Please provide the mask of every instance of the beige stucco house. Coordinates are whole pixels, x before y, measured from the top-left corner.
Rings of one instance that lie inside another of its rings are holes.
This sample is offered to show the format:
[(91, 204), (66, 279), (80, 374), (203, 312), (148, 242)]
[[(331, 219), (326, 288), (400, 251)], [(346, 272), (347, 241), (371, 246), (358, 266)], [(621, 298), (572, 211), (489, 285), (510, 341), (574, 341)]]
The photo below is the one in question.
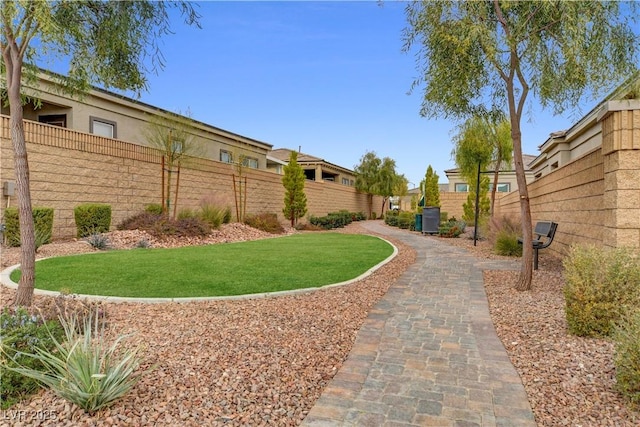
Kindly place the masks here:
[[(515, 168), (513, 162), (508, 168), (504, 168), (500, 172), (497, 187), (497, 192), (504, 193), (509, 193), (518, 189)], [(448, 182), (444, 191), (449, 192), (469, 192), (468, 184), (464, 178), (462, 177), (458, 168), (445, 170)], [(530, 164), (537, 156), (523, 154), (523, 161), (525, 168), (525, 176), (528, 183), (533, 182), (534, 176)], [(493, 172), (490, 175), (490, 190), (493, 186)]]
[[(352, 170), (336, 165), (325, 160), (311, 155), (299, 152), (297, 158), (297, 162), (303, 169), (308, 180), (319, 182), (332, 182), (348, 186), (355, 186), (355, 174)], [(288, 164), (292, 150), (283, 148), (279, 148), (268, 152), (269, 165), (269, 169), (282, 172), (282, 166)]]
[[(24, 119), (141, 145), (149, 145), (145, 136), (145, 129), (153, 116), (166, 116), (174, 113), (94, 86), (84, 98), (75, 98), (61, 93), (59, 86), (50, 73), (42, 72), (36, 85), (24, 87), (26, 93), (40, 100), (41, 105), (37, 109), (33, 102), (24, 106)], [(199, 121), (184, 117), (188, 121), (196, 141), (202, 148), (197, 156), (228, 163), (236, 162), (238, 158), (243, 158), (246, 166), (256, 169), (267, 169), (267, 153), (273, 148), (271, 144), (221, 129)], [(2, 115), (9, 116), (9, 108), (2, 106)]]

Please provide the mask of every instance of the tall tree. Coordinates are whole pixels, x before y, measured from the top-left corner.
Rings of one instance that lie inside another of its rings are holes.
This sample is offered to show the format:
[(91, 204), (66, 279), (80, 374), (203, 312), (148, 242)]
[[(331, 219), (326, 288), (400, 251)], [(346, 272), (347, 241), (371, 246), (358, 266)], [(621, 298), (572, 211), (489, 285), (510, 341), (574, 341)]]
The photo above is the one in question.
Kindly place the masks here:
[[(162, 174), (164, 191), (163, 210), (166, 214), (171, 215), (171, 199), (172, 175), (179, 172), (181, 165), (186, 157), (199, 155), (203, 154), (203, 146), (196, 138), (192, 132), (192, 125), (190, 119), (190, 114), (188, 110), (186, 115), (168, 113), (158, 116), (150, 116), (147, 127), (143, 130), (146, 141), (149, 145), (158, 149), (163, 153), (164, 161)], [(177, 181), (175, 185), (176, 197), (176, 202), (179, 188)], [(178, 206), (173, 206), (174, 217)]]
[(467, 196), (467, 200), (463, 205), (463, 215), (462, 219), (469, 223), (475, 222), (476, 212), (476, 193), (479, 186), (478, 201), (478, 219), (479, 229), (475, 231), (475, 236), (479, 235), (483, 225), (486, 223), (490, 213), (490, 200), (488, 195), (489, 191), (489, 178), (484, 175), (480, 175), (480, 184), (478, 187), (477, 176), (468, 178), (469, 191)]
[(384, 209), (387, 202), (394, 194), (395, 188), (398, 178), (398, 176), (395, 167), (395, 161), (388, 157), (383, 158), (378, 172), (377, 183), (375, 194), (382, 197), (381, 210), (380, 216), (384, 216)]
[(285, 188), (285, 193), (283, 213), (287, 219), (289, 219), (292, 227), (296, 225), (297, 220), (305, 215), (307, 211), (307, 199), (304, 190), (304, 186), (306, 178), (303, 168), (297, 162), (297, 152), (291, 151), (288, 164), (284, 168), (284, 174), (282, 181)]
[(490, 212), (490, 217), (493, 218), (495, 210), (495, 199), (499, 181), (499, 174), (504, 166), (510, 166), (513, 158), (513, 142), (511, 138), (511, 127), (510, 123), (506, 117), (502, 115), (501, 119), (489, 121), (489, 141), (492, 146), (493, 184), (491, 189)]
[(429, 165), (426, 172), (424, 182), (424, 207), (440, 207), (439, 190), (438, 181), (440, 177), (436, 174), (431, 165)]
[(408, 194), (409, 189), (408, 186), (409, 182), (403, 173), (396, 175), (396, 180), (393, 187), (393, 195), (398, 198), (398, 207), (401, 212), (402, 208), (402, 204), (403, 200)]
[(373, 202), (373, 196), (378, 192), (378, 173), (382, 162), (374, 152), (367, 152), (360, 158), (360, 164), (354, 167), (354, 171), (356, 176), (356, 180), (355, 185), (357, 190), (367, 194), (367, 199), (368, 217), (372, 218)]
[[(409, 3), (406, 8), (408, 23), (404, 36), (406, 52), (419, 45), (416, 61), (421, 76), (413, 82), (413, 88), (424, 86), (421, 115), (431, 117), (463, 117), (488, 111), (508, 111), (514, 151), (514, 161), (520, 198), (523, 239), (527, 242), (532, 240), (532, 224), (529, 198), (522, 156), (521, 120), (530, 92), (536, 95), (543, 107), (553, 105), (556, 114), (573, 107), (587, 89), (595, 96), (614, 87), (635, 70), (638, 44), (629, 21), (635, 17), (636, 3), (627, 3), (592, 1), (464, 1), (445, 0), (436, 2), (425, 1)], [(533, 251), (531, 245), (524, 245), (521, 273), (515, 287), (519, 290), (529, 290), (531, 286)], [(620, 6), (629, 9), (621, 14)]]
[(170, 32), (168, 9), (177, 5), (188, 24), (198, 24), (199, 17), (190, 2), (121, 1), (27, 1), (4, 1), (0, 3), (0, 18), (1, 22), (0, 47), (2, 54), (1, 71), (6, 77), (6, 88), (10, 112), (10, 131), (13, 148), (21, 235), (21, 277), (15, 301), (17, 305), (31, 305), (35, 278), (35, 242), (29, 179), (29, 171), (23, 123), (23, 80), (35, 82), (39, 71), (37, 65), (40, 60), (68, 60), (69, 66), (67, 77), (54, 76), (69, 94), (82, 94), (87, 92), (93, 83), (100, 83), (105, 87), (139, 92), (146, 88), (145, 74), (163, 66), (158, 44), (160, 37)]

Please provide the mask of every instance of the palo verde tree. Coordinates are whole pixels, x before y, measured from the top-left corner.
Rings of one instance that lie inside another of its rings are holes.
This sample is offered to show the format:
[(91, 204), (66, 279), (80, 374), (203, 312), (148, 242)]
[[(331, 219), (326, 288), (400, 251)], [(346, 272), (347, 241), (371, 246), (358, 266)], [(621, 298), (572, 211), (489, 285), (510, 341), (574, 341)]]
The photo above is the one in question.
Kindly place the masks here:
[(290, 156), (288, 164), (284, 168), (284, 174), (282, 180), (285, 191), (283, 214), (290, 220), (292, 228), (295, 225), (298, 219), (303, 217), (307, 212), (307, 200), (304, 188), (306, 177), (303, 168), (297, 162), (297, 152), (292, 150)]
[(0, 3), (0, 49), (2, 53), (1, 71), (4, 77), (2, 83), (6, 90), (10, 113), (10, 131), (13, 150), (21, 236), (21, 277), (14, 304), (27, 306), (31, 304), (35, 278), (35, 237), (29, 181), (29, 171), (23, 121), (23, 102), (27, 96), (38, 97), (24, 92), (23, 82), (35, 83), (39, 71), (37, 63), (56, 60), (68, 62), (67, 76), (54, 75), (64, 90), (73, 95), (86, 93), (93, 84), (101, 84), (105, 87), (138, 92), (146, 88), (145, 74), (163, 66), (158, 44), (159, 39), (170, 31), (168, 10), (173, 7), (179, 8), (188, 24), (198, 24), (199, 17), (190, 2), (123, 1), (26, 1), (4, 1)]
[[(632, 2), (572, 1), (506, 1), (494, 0), (462, 1), (445, 0), (436, 2), (426, 1), (409, 3), (406, 8), (408, 23), (404, 36), (406, 52), (418, 45), (416, 61), (420, 77), (413, 82), (413, 88), (424, 86), (421, 115), (429, 117), (462, 118), (488, 111), (508, 111), (520, 202), (524, 242), (532, 241), (532, 224), (529, 198), (522, 156), (521, 120), (530, 94), (535, 95), (543, 107), (553, 105), (556, 114), (573, 107), (587, 90), (596, 96), (615, 87), (635, 70), (638, 44), (629, 21), (635, 17), (636, 4)], [(521, 273), (515, 288), (528, 291), (531, 287), (533, 251), (531, 245), (524, 245)], [(623, 14), (620, 7), (629, 9)]]
[(163, 155), (162, 174), (163, 198), (162, 202), (163, 210), (167, 215), (171, 215), (171, 190), (173, 182), (172, 178), (173, 174), (177, 174), (175, 185), (175, 200), (173, 206), (173, 217), (176, 217), (179, 185), (180, 168), (184, 160), (189, 156), (197, 156), (203, 154), (203, 146), (196, 138), (193, 133), (193, 128), (190, 118), (190, 114), (188, 110), (186, 115), (171, 113), (150, 117), (147, 126), (143, 131), (145, 139), (149, 145), (160, 150)]

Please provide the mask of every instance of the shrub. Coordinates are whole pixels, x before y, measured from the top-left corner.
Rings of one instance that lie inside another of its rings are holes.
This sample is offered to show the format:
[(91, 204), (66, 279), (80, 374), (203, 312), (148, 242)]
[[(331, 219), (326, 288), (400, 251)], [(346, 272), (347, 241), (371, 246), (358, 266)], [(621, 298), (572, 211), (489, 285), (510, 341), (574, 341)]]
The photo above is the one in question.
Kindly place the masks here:
[(615, 350), (615, 357), (614, 361), (616, 370), (616, 381), (618, 389), (624, 397), (637, 408), (640, 404), (640, 310), (636, 312), (621, 322), (614, 332)]
[(438, 234), (440, 237), (451, 238), (455, 238), (460, 236), (465, 230), (466, 226), (466, 222), (460, 221), (455, 220), (455, 217), (453, 217), (448, 222), (441, 223), (438, 229)]
[(522, 257), (522, 245), (518, 241), (518, 234), (513, 233), (506, 230), (501, 230), (497, 233), (496, 240), (494, 245), (494, 249), (495, 253), (499, 255), (509, 256), (513, 256)]
[(284, 232), (284, 228), (280, 223), (277, 218), (277, 214), (263, 213), (264, 214), (253, 215), (249, 215), (245, 217), (244, 223), (254, 228), (262, 230), (270, 233), (279, 234)]
[(41, 388), (35, 379), (27, 377), (9, 369), (21, 366), (34, 370), (42, 371), (46, 368), (39, 360), (30, 358), (23, 353), (33, 353), (35, 346), (51, 350), (55, 347), (52, 338), (61, 339), (63, 335), (63, 330), (59, 323), (51, 320), (47, 321), (41, 316), (31, 315), (23, 308), (12, 309), (4, 308), (0, 314), (0, 340), (2, 344), (2, 351), (0, 355), (0, 409), (6, 409)]
[(498, 237), (504, 237), (504, 235), (515, 235), (517, 237), (522, 235), (522, 226), (520, 220), (513, 217), (502, 215), (504, 216), (491, 218), (487, 226), (487, 230), (486, 235), (492, 247), (495, 249), (498, 241)]
[(154, 204), (149, 204), (145, 206), (144, 211), (145, 212), (159, 215), (163, 214), (163, 207), (161, 204), (153, 203)]
[(54, 393), (75, 404), (91, 414), (124, 396), (139, 379), (139, 375), (133, 375), (139, 364), (138, 349), (119, 350), (119, 345), (126, 336), (119, 336), (111, 346), (107, 348), (104, 336), (105, 324), (95, 312), (80, 325), (75, 317), (61, 320), (66, 343), (51, 333), (49, 335), (54, 345), (55, 351), (38, 345), (34, 352), (23, 354), (28, 358), (45, 366), (44, 371), (21, 365), (17, 367), (7, 367), (12, 371), (27, 376), (49, 387)]
[(77, 237), (82, 238), (97, 233), (104, 233), (108, 232), (111, 224), (111, 206), (103, 204), (85, 204), (77, 206), (74, 210), (74, 214), (77, 230)]
[(440, 214), (440, 223), (447, 222), (448, 222), (448, 213), (443, 211), (441, 211)]
[(177, 215), (177, 219), (179, 220), (187, 218), (195, 218), (199, 216), (197, 212), (190, 208), (181, 208)]
[(563, 262), (565, 271), (565, 286), (564, 291), (568, 329), (570, 333), (581, 336), (603, 337), (610, 336), (616, 323), (640, 306), (640, 252), (629, 248), (603, 249), (585, 245), (572, 247), (568, 255)]
[(398, 227), (398, 215), (399, 217), (398, 211), (390, 210), (392, 211), (387, 211), (385, 214), (384, 220), (385, 224), (396, 227), (397, 225)]
[(309, 220), (311, 224), (318, 226), (324, 229), (330, 229), (341, 228), (348, 224), (352, 222), (351, 215), (348, 211), (340, 211), (327, 214), (327, 216), (323, 217), (319, 217), (311, 216)]
[(110, 248), (110, 243), (106, 235), (98, 233), (94, 233), (89, 236), (85, 239), (93, 248), (100, 250), (106, 250)]
[(356, 221), (361, 221), (366, 220), (366, 214), (363, 212), (357, 212), (353, 213), (353, 220)]
[(397, 220), (397, 224), (399, 228), (404, 229), (408, 229), (415, 228), (415, 216), (411, 212), (407, 212), (403, 211), (398, 215)]
[(191, 237), (201, 237), (206, 236), (212, 231), (208, 224), (204, 222), (199, 218), (186, 218), (174, 220), (165, 215), (154, 214), (146, 212), (142, 212), (124, 220), (116, 227), (120, 230), (143, 230), (156, 237), (162, 238), (168, 236)]
[(213, 229), (219, 229), (222, 223), (229, 223), (231, 216), (231, 209), (228, 207), (221, 207), (212, 203), (202, 202), (200, 206), (199, 218), (208, 224)]
[[(36, 251), (41, 246), (50, 242), (52, 237), (54, 209), (53, 208), (33, 207), (32, 212), (34, 223)], [(20, 234), (19, 213), (17, 208), (8, 207), (5, 211), (4, 217), (6, 245), (18, 248), (21, 244), (20, 239)]]

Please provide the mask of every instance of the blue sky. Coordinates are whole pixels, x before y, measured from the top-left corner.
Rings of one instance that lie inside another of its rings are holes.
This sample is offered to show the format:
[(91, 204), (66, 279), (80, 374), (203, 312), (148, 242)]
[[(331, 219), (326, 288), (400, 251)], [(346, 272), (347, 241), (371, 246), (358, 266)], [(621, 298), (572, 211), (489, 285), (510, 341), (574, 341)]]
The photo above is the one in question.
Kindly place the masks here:
[[(189, 109), (193, 118), (223, 129), (271, 144), (276, 148), (297, 149), (352, 170), (366, 151), (374, 151), (380, 158), (389, 157), (395, 160), (397, 172), (405, 175), (413, 185), (423, 179), (428, 166), (432, 165), (440, 177), (440, 182), (446, 182), (444, 170), (455, 167), (450, 155), (456, 122), (420, 118), (421, 89), (407, 95), (417, 73), (413, 55), (402, 52), (402, 31), (406, 25), (403, 3), (363, 1), (345, 2), (301, 2), (204, 2), (199, 5), (202, 29), (188, 27), (177, 20), (173, 25), (174, 34), (163, 38), (162, 50), (167, 66), (157, 75), (149, 75), (149, 91), (141, 95), (141, 101), (169, 110), (183, 112)], [(529, 116), (523, 119), (523, 152), (534, 155), (551, 132), (568, 128), (580, 117), (575, 111), (554, 117), (551, 112), (540, 112), (534, 105)], [(587, 113), (597, 102), (591, 101), (583, 105), (582, 112)]]

